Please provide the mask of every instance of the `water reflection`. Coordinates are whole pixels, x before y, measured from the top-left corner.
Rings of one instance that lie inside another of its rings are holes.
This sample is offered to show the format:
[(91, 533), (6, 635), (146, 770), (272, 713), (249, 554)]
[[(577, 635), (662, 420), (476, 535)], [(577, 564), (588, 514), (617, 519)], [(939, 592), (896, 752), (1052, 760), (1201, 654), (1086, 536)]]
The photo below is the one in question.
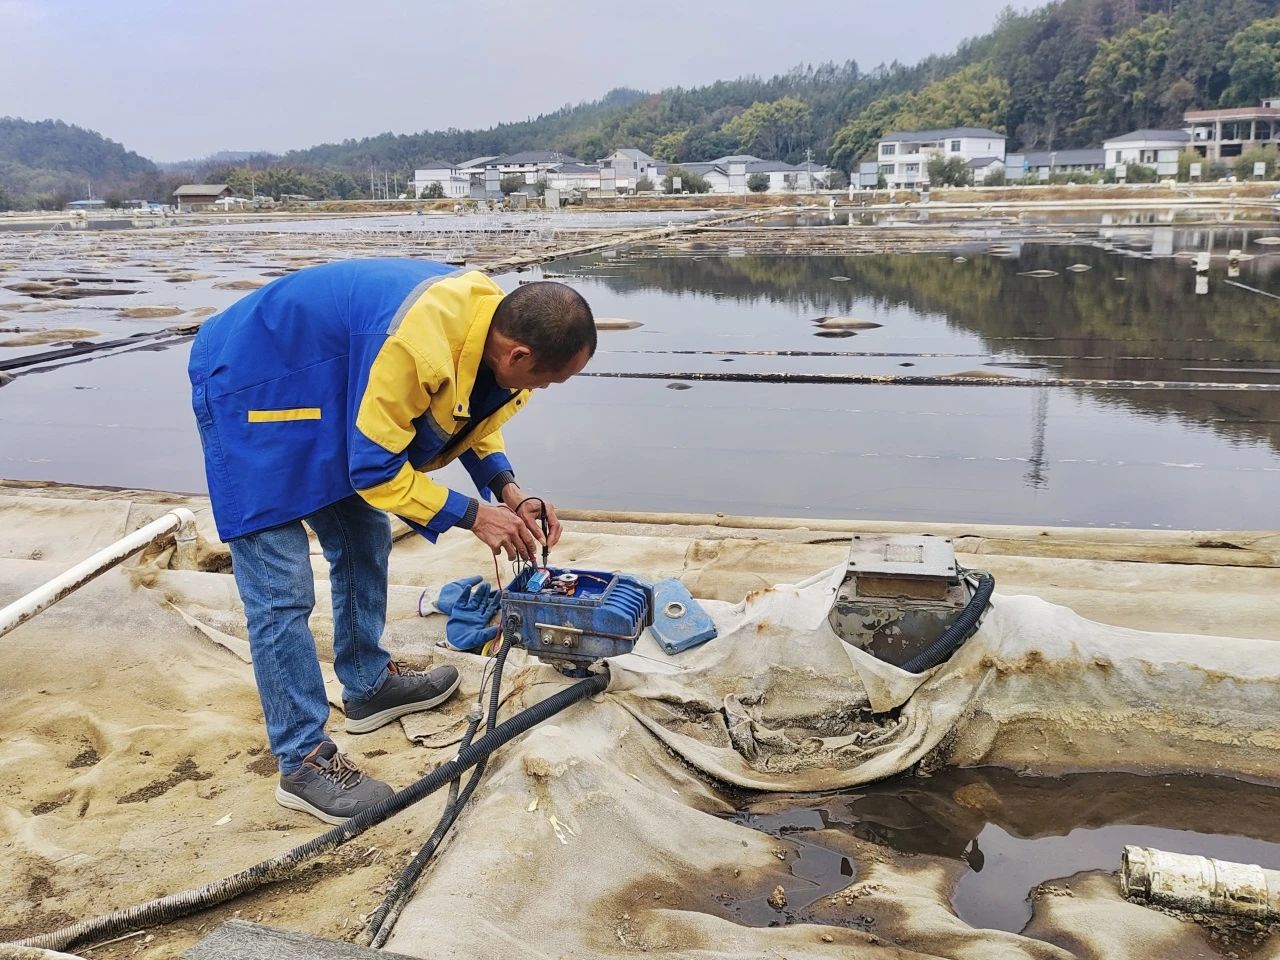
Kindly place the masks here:
[[(999, 768), (949, 769), (927, 779), (901, 777), (825, 798), (776, 798), (754, 803), (733, 817), (736, 822), (804, 846), (798, 850), (811, 864), (825, 864), (829, 875), (851, 848), (837, 839), (842, 835), (909, 854), (939, 857), (966, 864), (951, 897), (958, 916), (975, 926), (1020, 932), (1032, 913), (1027, 893), (1038, 884), (1088, 870), (1115, 871), (1125, 843), (1271, 866), (1280, 866), (1280, 831), (1272, 814), (1277, 799), (1275, 789), (1222, 778), (1187, 776), (1146, 777), (1122, 773), (1077, 774), (1060, 778), (1027, 777)], [(827, 890), (845, 886), (838, 876), (807, 877)], [(1220, 812), (1228, 807), (1234, 812), (1227, 823)]]
[[(1277, 207), (1269, 209), (1256, 207), (1226, 208), (1216, 205), (1211, 207), (1182, 207), (1135, 209), (1078, 209), (1002, 211), (991, 209), (989, 222), (1007, 225), (1083, 225), (1092, 226), (1182, 224), (1213, 222), (1228, 223), (1244, 221), (1274, 221)], [(970, 226), (980, 222), (973, 218), (971, 208), (950, 209), (912, 203), (871, 210), (865, 205), (800, 210), (764, 217), (757, 221), (760, 226), (783, 227), (870, 226), (908, 223), (955, 223)]]
[[(992, 253), (970, 251), (963, 259), (936, 255), (814, 256), (649, 256), (640, 251), (599, 268), (584, 260), (572, 268), (622, 294), (652, 291), (755, 305), (784, 303), (814, 311), (908, 310), (914, 317), (941, 321), (956, 334), (974, 335), (1002, 364), (1041, 366), (1048, 376), (1085, 379), (1280, 384), (1280, 301), (1226, 283), (1226, 252), (1241, 248), (1254, 256), (1241, 265), (1241, 282), (1265, 292), (1280, 292), (1273, 248), (1253, 242), (1263, 235), (1257, 228), (1236, 226), (1169, 230), (1156, 239), (1120, 230), (1106, 238), (1110, 249), (1095, 245), (1003, 244)], [(1264, 440), (1280, 451), (1280, 392), (1161, 390), (1092, 391), (1091, 398), (1119, 408), (1203, 424), (1232, 441)], [(1039, 391), (1032, 408), (1033, 436), (1027, 480), (1033, 487), (1044, 483), (1044, 427), (1049, 401), (1047, 391)], [(1189, 258), (1152, 256), (1156, 244), (1172, 253), (1204, 250), (1213, 253), (1210, 296), (1193, 296), (1194, 274)], [(688, 332), (684, 346), (716, 347), (719, 329)], [(832, 354), (852, 340), (824, 342)], [(1053, 271), (1053, 276), (1026, 276), (1035, 271)], [(883, 372), (903, 372), (885, 362)]]

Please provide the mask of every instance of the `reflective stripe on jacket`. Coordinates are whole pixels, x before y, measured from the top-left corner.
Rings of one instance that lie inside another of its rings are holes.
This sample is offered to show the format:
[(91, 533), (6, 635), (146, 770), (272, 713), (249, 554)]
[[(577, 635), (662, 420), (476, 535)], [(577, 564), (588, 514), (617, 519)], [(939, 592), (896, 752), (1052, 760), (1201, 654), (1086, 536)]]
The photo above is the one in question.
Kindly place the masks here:
[(528, 403), (529, 393), (503, 390), (478, 373), (491, 320), (504, 292), (481, 272), (460, 273), (432, 261), (380, 259), (344, 261), (300, 270), (267, 285), (205, 322), (194, 342), (189, 366), (193, 406), (203, 443), (210, 494), (219, 535), (225, 540), (296, 520), (358, 491), (371, 505), (396, 513), (431, 540), (463, 518), (470, 499), (435, 482), (425, 474), (459, 457), (481, 493), (499, 472), (510, 469), (499, 427)]

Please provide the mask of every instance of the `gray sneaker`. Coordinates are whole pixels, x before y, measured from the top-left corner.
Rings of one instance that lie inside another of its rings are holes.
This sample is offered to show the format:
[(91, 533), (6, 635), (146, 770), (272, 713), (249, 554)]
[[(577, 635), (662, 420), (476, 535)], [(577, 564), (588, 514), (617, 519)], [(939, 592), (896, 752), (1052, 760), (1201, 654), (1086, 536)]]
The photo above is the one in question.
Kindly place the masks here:
[(329, 824), (338, 825), (392, 795), (395, 791), (388, 784), (371, 778), (358, 769), (332, 742), (325, 740), (306, 757), (298, 770), (281, 776), (276, 791), (277, 802), (283, 807), (308, 813)]
[(361, 702), (344, 701), (345, 729), (348, 733), (365, 733), (370, 732), (404, 715), (429, 709), (442, 703), (452, 695), (460, 683), (458, 670), (451, 666), (440, 666), (428, 671), (412, 670), (397, 662), (391, 662), (387, 676), (373, 696)]

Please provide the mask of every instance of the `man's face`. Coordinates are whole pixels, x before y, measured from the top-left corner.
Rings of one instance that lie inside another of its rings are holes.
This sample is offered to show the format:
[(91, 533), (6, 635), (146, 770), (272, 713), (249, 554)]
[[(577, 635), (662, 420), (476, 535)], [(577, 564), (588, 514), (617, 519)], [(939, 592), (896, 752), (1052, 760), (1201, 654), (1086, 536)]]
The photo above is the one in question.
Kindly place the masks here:
[(590, 359), (590, 354), (585, 347), (567, 364), (558, 370), (539, 367), (532, 352), (522, 344), (516, 344), (497, 363), (494, 370), (495, 378), (501, 388), (513, 390), (536, 390), (566, 381), (583, 370)]

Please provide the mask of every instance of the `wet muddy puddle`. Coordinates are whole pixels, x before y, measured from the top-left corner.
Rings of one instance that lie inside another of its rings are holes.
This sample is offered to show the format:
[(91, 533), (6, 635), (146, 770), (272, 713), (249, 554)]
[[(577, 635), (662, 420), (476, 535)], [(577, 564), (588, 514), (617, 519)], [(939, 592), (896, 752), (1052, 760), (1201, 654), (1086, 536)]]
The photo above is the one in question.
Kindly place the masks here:
[(770, 892), (726, 904), (732, 916), (748, 926), (771, 926), (809, 919), (810, 908), (856, 881), (858, 871), (852, 850), (869, 842), (909, 857), (943, 858), (963, 867), (951, 894), (951, 907), (962, 920), (974, 927), (1020, 932), (1032, 917), (1032, 898), (1047, 884), (1085, 871), (1118, 872), (1123, 846), (1130, 844), (1280, 869), (1280, 792), (1270, 787), (1223, 778), (1188, 776), (1142, 776), (1121, 773), (1081, 774), (1058, 778), (1028, 777), (996, 767), (946, 771), (928, 778), (897, 778), (854, 790), (820, 797), (774, 797), (742, 807), (731, 820), (779, 839), (786, 847), (786, 862), (797, 882), (786, 886), (786, 906), (770, 904)]

